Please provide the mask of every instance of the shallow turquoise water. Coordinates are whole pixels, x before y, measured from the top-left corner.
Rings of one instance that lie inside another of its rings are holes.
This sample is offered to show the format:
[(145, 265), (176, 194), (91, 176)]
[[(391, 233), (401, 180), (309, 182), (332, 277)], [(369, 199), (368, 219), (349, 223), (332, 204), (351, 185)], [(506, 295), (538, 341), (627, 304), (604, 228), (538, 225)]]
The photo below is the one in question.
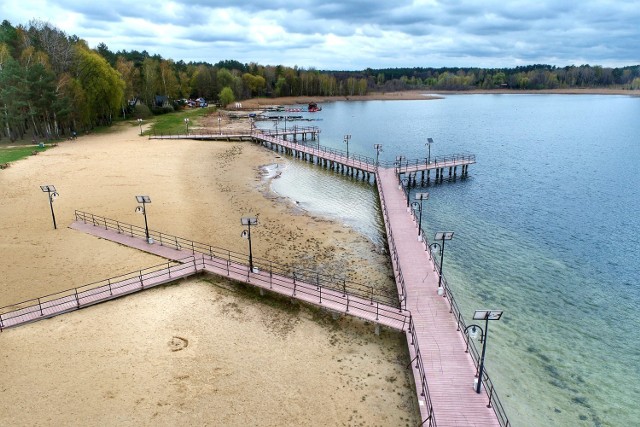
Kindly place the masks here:
[[(374, 144), (383, 143), (382, 160), (394, 160), (396, 155), (426, 158), (426, 137), (433, 137), (431, 156), (467, 151), (478, 155), (478, 164), (471, 166), (468, 180), (428, 187), (431, 196), (423, 213), (423, 226), (431, 235), (438, 230), (455, 230), (455, 239), (446, 245), (445, 272), (469, 324), (474, 309), (495, 308), (506, 310), (502, 320), (491, 323), (486, 366), (514, 425), (540, 426), (555, 425), (636, 425), (640, 419), (640, 334), (638, 324), (640, 297), (640, 218), (636, 211), (640, 190), (637, 166), (640, 162), (640, 98), (586, 95), (458, 95), (435, 101), (373, 101), (324, 104), (323, 111), (312, 116), (321, 119), (321, 144), (344, 150), (343, 134), (351, 134), (350, 152), (375, 157)], [(344, 221), (380, 244), (382, 236), (374, 187), (302, 163), (293, 165), (273, 184), (276, 191), (298, 201), (307, 210)]]

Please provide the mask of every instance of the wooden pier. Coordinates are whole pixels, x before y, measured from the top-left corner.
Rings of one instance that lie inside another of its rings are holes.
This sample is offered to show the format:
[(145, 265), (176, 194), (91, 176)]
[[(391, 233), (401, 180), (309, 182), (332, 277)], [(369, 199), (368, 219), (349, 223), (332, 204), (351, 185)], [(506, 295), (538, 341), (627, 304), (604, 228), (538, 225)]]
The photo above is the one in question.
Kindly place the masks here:
[(428, 249), (429, 241), (423, 236), (418, 240), (416, 218), (407, 209), (410, 186), (431, 184), (431, 172), (435, 183), (443, 182), (448, 171), (448, 181), (467, 178), (470, 164), (476, 164), (475, 154), (459, 154), (412, 161), (399, 156), (394, 163), (382, 163), (371, 158), (311, 144), (299, 144), (272, 133), (256, 137), (256, 141), (267, 147), (317, 165), (367, 180), (372, 176), (377, 186), (387, 234), (387, 240), (394, 270), (398, 294), (405, 309), (411, 314), (407, 337), (422, 418), (424, 425), (456, 426), (471, 425), (494, 426), (509, 426), (509, 420), (486, 372), (483, 376), (484, 393), (478, 395), (473, 388), (477, 376), (479, 356), (475, 345), (463, 332), (466, 326), (446, 280), (442, 280), (444, 291), (442, 297), (438, 293), (438, 269)]
[(374, 158), (331, 148), (319, 144), (320, 129), (316, 127), (294, 127), (288, 130), (254, 130), (250, 132), (227, 132), (213, 133), (209, 132), (171, 135), (151, 135), (149, 139), (183, 139), (237, 141), (252, 141), (283, 154), (314, 164), (323, 168), (335, 171), (365, 181), (375, 180), (377, 168), (393, 168), (400, 179), (406, 178), (408, 186), (415, 187), (419, 181), (422, 185), (428, 185), (432, 183), (440, 183), (444, 181), (446, 172), (448, 180), (465, 179), (468, 175), (468, 166), (477, 162), (474, 154), (459, 154), (444, 156), (438, 156), (431, 159), (423, 159), (409, 160), (402, 157), (393, 162), (377, 162)]
[(145, 229), (77, 211), (73, 228), (162, 256), (169, 260), (167, 264), (8, 307), (0, 308), (0, 330), (83, 307), (190, 275), (207, 272), (254, 285), (260, 288), (326, 308), (337, 313), (349, 314), (371, 322), (378, 328), (382, 325), (402, 331), (406, 334), (423, 426), (510, 426), (508, 419), (486, 370), (482, 377), (483, 393), (476, 393), (473, 386), (478, 370), (479, 353), (475, 345), (463, 332), (466, 325), (445, 278), (441, 278), (443, 293), (439, 295), (437, 263), (430, 255), (428, 238), (418, 239), (416, 218), (407, 209), (410, 186), (431, 184), (431, 172), (435, 183), (442, 182), (447, 171), (449, 181), (468, 176), (468, 166), (477, 162), (474, 155), (464, 154), (411, 161), (398, 157), (394, 163), (378, 162), (371, 158), (320, 146), (318, 128), (295, 128), (286, 132), (253, 131), (249, 133), (193, 134), (149, 137), (153, 139), (185, 139), (250, 141), (310, 163), (368, 181), (372, 178), (378, 190), (387, 234), (387, 240), (397, 288), (397, 295), (380, 294), (373, 288), (321, 276), (318, 272), (296, 271), (264, 261), (254, 261), (254, 270), (249, 269), (244, 255), (151, 230), (153, 244), (146, 243)]
[(83, 212), (76, 212), (76, 221), (69, 227), (89, 234), (166, 258), (169, 262), (124, 275), (6, 307), (0, 308), (0, 330), (55, 316), (197, 274), (205, 272), (255, 286), (261, 289), (262, 294), (265, 290), (321, 307), (337, 314), (347, 314), (372, 323), (378, 333), (382, 325), (400, 331), (406, 331), (410, 323), (410, 313), (402, 309), (397, 299), (366, 286), (300, 269), (296, 270), (258, 258), (253, 259), (254, 270), (250, 270), (245, 255), (149, 229), (150, 237), (155, 240), (153, 244), (147, 243), (145, 229)]

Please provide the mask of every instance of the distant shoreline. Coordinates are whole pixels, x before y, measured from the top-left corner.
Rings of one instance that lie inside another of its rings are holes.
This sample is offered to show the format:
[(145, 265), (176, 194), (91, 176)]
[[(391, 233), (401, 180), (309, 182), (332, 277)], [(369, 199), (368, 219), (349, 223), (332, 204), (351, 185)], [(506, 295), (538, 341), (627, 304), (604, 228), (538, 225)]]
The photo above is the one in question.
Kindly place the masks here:
[(244, 108), (259, 108), (266, 105), (284, 105), (305, 104), (311, 102), (321, 103), (325, 102), (346, 101), (391, 100), (426, 100), (441, 99), (448, 95), (498, 94), (559, 94), (582, 95), (617, 95), (640, 96), (640, 91), (617, 89), (591, 88), (583, 89), (555, 89), (533, 90), (494, 89), (488, 90), (478, 89), (465, 91), (425, 90), (418, 90), (391, 92), (374, 92), (366, 95), (358, 96), (302, 96), (271, 98), (253, 98), (248, 100), (240, 101)]

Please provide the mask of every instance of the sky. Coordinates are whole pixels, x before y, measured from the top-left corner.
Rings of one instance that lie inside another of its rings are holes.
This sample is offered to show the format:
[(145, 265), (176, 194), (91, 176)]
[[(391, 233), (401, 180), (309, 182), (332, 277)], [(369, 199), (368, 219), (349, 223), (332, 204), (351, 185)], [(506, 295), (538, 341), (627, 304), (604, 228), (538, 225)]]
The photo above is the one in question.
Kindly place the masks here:
[(111, 51), (130, 50), (146, 51), (176, 61), (203, 61), (213, 64), (223, 59), (265, 65), (282, 65), (323, 70), (355, 70), (404, 67), (460, 67), (511, 68), (522, 65), (545, 64), (560, 66), (589, 64), (616, 67), (640, 64), (640, 1), (636, 0), (501, 0), (325, 0), (246, 0), (242, 2), (229, 0), (116, 0), (100, 1), (72, 0), (5, 0), (0, 15), (14, 26), (27, 24), (34, 19), (48, 22), (67, 33), (86, 40), (92, 48), (104, 42)]

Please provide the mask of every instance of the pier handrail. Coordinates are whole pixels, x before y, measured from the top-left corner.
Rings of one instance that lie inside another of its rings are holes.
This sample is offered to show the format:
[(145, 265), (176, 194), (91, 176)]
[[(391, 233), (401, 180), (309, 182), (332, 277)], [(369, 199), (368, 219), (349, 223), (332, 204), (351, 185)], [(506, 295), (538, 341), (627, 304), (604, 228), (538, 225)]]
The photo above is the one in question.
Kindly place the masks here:
[(210, 129), (192, 129), (187, 133), (168, 133), (166, 134), (161, 132), (149, 134), (149, 138), (182, 139), (189, 139), (194, 137), (198, 137), (243, 136), (252, 137), (250, 136), (265, 135), (270, 136), (299, 134), (308, 133), (320, 133), (320, 128), (313, 126), (306, 127), (297, 127), (286, 131), (282, 130), (276, 131), (257, 129), (249, 131), (245, 130), (221, 130), (217, 131)]
[(195, 257), (191, 256), (179, 261), (169, 261), (149, 267), (133, 271), (80, 286), (71, 288), (43, 296), (8, 305), (0, 308), (0, 331), (5, 328), (6, 322), (11, 319), (28, 316), (36, 311), (42, 314), (44, 309), (49, 309), (73, 300), (78, 307), (81, 305), (80, 299), (89, 295), (95, 295), (94, 291), (101, 288), (105, 288), (104, 292), (116, 290), (120, 287), (127, 285), (130, 280), (139, 281), (143, 286), (145, 281), (166, 274), (177, 273), (183, 270), (192, 268), (196, 262)]
[(468, 164), (476, 162), (476, 155), (468, 153), (455, 153), (457, 154), (444, 155), (433, 157), (429, 163), (427, 158), (411, 159), (406, 159), (399, 161), (390, 161), (380, 162), (381, 166), (389, 168), (395, 168), (397, 173), (406, 173), (410, 168), (433, 166), (433, 168), (455, 166), (461, 164)]
[(404, 310), (400, 310), (395, 307), (382, 304), (373, 298), (364, 298), (352, 295), (346, 289), (338, 290), (326, 287), (314, 281), (304, 280), (294, 274), (293, 278), (275, 275), (267, 268), (255, 268), (252, 273), (247, 264), (229, 263), (222, 259), (202, 254), (202, 260), (205, 266), (210, 266), (227, 272), (227, 275), (235, 274), (245, 276), (251, 284), (262, 284), (262, 287), (277, 291), (284, 288), (294, 296), (304, 295), (308, 298), (302, 300), (309, 301), (317, 300), (320, 305), (330, 302), (344, 308), (347, 313), (355, 309), (374, 314), (376, 322), (381, 317), (393, 320), (402, 326), (398, 329), (405, 331), (408, 324), (410, 313)]
[[(400, 309), (401, 305), (395, 292), (386, 291), (377, 287), (354, 282), (342, 277), (320, 273), (318, 271), (302, 267), (296, 267), (253, 256), (253, 264), (276, 274), (291, 277), (305, 278), (326, 288), (341, 291), (346, 290), (351, 294), (376, 301)], [(149, 228), (149, 236), (161, 245), (179, 249), (189, 250), (194, 254), (198, 253), (232, 262), (244, 264), (248, 258), (248, 254), (240, 253), (157, 231)], [(81, 211), (75, 211), (76, 220), (113, 230), (135, 237), (146, 238), (145, 228)]]
[(416, 364), (415, 367), (418, 371), (421, 384), (420, 385), (421, 391), (420, 395), (424, 397), (428, 415), (426, 419), (422, 421), (421, 426), (427, 425), (431, 427), (436, 427), (437, 425), (434, 413), (433, 406), (430, 396), (428, 385), (426, 377), (426, 373), (423, 362), (413, 321), (413, 317), (409, 316), (409, 326), (408, 331), (411, 335), (411, 340), (410, 345), (414, 346), (415, 357), (411, 360), (410, 365), (413, 365), (414, 360)]
[(256, 132), (266, 135), (273, 136), (288, 134), (292, 134), (315, 133), (320, 133), (320, 128), (316, 126), (294, 126), (288, 130), (281, 129), (277, 130), (265, 129), (256, 129)]
[[(445, 276), (443, 274), (441, 283), (444, 291), (444, 296), (449, 301), (450, 311), (455, 317), (457, 325), (457, 330), (461, 331), (463, 338), (475, 364), (477, 370), (479, 370), (480, 352), (476, 346), (475, 341), (471, 340), (469, 336), (463, 332), (468, 326), (464, 320), (462, 314), (451, 289)], [(489, 375), (485, 366), (483, 369), (483, 376), (482, 380), (485, 392), (489, 400), (489, 406), (493, 408), (496, 415), (501, 426), (508, 427), (511, 425), (503, 405), (499, 398), (498, 394)], [(440, 271), (440, 264), (437, 257), (431, 257), (433, 261), (437, 271)], [(424, 239), (427, 252), (429, 247), (428, 239)]]
[[(278, 138), (276, 137), (282, 133), (280, 132), (276, 133), (266, 133), (261, 137), (267, 141), (277, 143), (281, 145), (286, 145), (288, 148), (297, 149), (303, 148), (301, 150), (313, 155), (320, 156), (329, 160), (340, 160), (338, 161), (348, 160), (350, 166), (359, 167), (367, 166), (374, 167), (375, 165), (375, 159), (370, 157), (350, 152), (347, 159), (346, 151), (321, 145), (308, 140), (296, 141), (294, 142)], [(273, 141), (266, 138), (274, 138)]]
[(387, 231), (387, 240), (393, 265), (397, 271), (396, 278), (397, 283), (400, 285), (401, 291), (401, 303), (404, 303), (404, 307), (406, 310), (406, 302), (407, 298), (406, 293), (406, 288), (402, 271), (399, 261), (399, 257), (393, 235), (393, 230), (388, 226), (389, 222), (388, 218), (387, 205), (383, 191), (379, 179), (376, 181), (384, 218), (385, 227)]

